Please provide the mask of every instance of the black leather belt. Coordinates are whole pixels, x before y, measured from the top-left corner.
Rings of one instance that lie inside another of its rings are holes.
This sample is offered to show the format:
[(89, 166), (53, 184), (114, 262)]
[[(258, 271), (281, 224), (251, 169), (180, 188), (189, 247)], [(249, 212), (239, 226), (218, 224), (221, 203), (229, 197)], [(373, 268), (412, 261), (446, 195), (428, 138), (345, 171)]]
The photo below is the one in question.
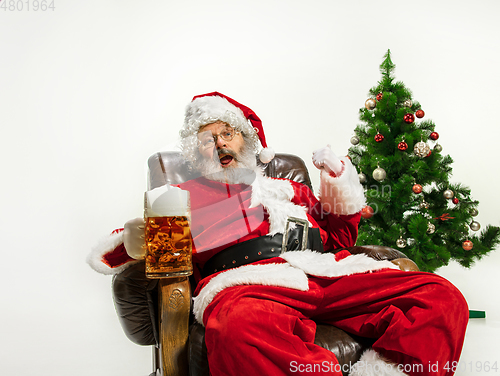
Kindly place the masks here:
[[(273, 236), (263, 236), (233, 245), (213, 256), (204, 266), (202, 273), (203, 278), (220, 271), (229, 269), (262, 260), (280, 256), (281, 252), (283, 238), (283, 234), (277, 234)], [(297, 227), (288, 231), (287, 251), (302, 249), (302, 236), (303, 232), (301, 228)], [(307, 238), (307, 249), (323, 252), (323, 246), (318, 228), (309, 228)]]

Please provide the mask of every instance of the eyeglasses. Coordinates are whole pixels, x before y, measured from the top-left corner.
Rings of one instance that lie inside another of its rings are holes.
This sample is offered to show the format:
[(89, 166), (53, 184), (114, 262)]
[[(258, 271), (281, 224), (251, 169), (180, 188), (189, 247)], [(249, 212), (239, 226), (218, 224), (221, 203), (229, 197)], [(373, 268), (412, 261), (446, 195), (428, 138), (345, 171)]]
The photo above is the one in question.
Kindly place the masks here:
[(230, 126), (226, 126), (219, 134), (212, 135), (210, 131), (201, 132), (199, 135), (200, 139), (200, 147), (204, 148), (208, 148), (212, 147), (216, 144), (218, 137), (225, 141), (231, 141), (239, 132)]

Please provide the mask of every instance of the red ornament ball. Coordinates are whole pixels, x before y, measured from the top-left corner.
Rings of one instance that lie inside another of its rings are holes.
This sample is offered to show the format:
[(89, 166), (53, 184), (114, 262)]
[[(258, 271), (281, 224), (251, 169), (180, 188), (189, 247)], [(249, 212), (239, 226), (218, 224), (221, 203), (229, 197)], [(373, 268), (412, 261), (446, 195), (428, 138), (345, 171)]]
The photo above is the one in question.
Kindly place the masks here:
[(423, 189), (421, 185), (419, 184), (414, 184), (412, 188), (412, 191), (417, 194), (420, 194), (421, 193)]
[(426, 156), (426, 158), (431, 156), (432, 152), (432, 150), (429, 150), (429, 152)]
[(376, 134), (374, 138), (376, 142), (380, 143), (381, 142), (384, 140), (384, 136), (382, 134), (378, 133), (379, 134)]
[(366, 219), (368, 219), (372, 217), (374, 213), (374, 212), (373, 208), (367, 205), (361, 211), (361, 216)]
[(462, 248), (467, 251), (471, 250), (473, 247), (473, 242), (469, 240), (467, 240), (462, 243)]
[(419, 109), (420, 110), (417, 110), (415, 114), (417, 118), (423, 118), (425, 116), (425, 112), (423, 110)]
[(433, 132), (430, 134), (430, 138), (433, 140), (437, 140), (439, 138), (439, 134), (437, 132)]
[(404, 121), (409, 124), (413, 123), (415, 119), (414, 115), (410, 113), (406, 113), (408, 114), (404, 115)]
[(379, 92), (376, 97), (377, 101), (380, 101), (382, 99), (383, 95), (383, 93), (381, 92)]
[(455, 197), (455, 198), (452, 199), (453, 204), (457, 205), (459, 203), (459, 199)]
[(400, 151), (404, 151), (408, 149), (408, 144), (405, 142), (403, 141), (397, 144), (399, 145), (397, 146)]

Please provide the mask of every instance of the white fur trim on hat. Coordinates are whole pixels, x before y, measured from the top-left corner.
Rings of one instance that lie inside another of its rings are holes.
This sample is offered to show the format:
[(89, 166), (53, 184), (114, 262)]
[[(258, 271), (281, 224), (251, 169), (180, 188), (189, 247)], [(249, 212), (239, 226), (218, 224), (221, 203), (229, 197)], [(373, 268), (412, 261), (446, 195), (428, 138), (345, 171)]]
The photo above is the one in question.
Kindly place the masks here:
[(262, 149), (259, 154), (259, 158), (262, 163), (268, 163), (275, 157), (275, 153), (273, 149), (268, 147), (263, 149)]
[(344, 162), (345, 168), (342, 174), (338, 177), (332, 177), (323, 169), (320, 174), (320, 180), (319, 199), (325, 211), (339, 215), (349, 215), (357, 213), (366, 205), (366, 201), (363, 186), (360, 184), (358, 174), (348, 157), (344, 157), (340, 159)]
[(236, 129), (245, 132), (250, 135), (256, 133), (251, 124), (245, 116), (242, 110), (234, 105), (224, 98), (219, 96), (206, 96), (197, 98), (188, 104), (186, 108), (184, 125), (181, 131), (181, 137), (185, 137), (197, 133), (202, 126), (213, 123), (217, 121), (221, 121), (229, 124)]
[(372, 349), (369, 349), (364, 352), (359, 361), (354, 364), (348, 376), (406, 376), (408, 375), (401, 370), (403, 369), (401, 365), (397, 365), (385, 359)]
[(282, 264), (246, 265), (220, 273), (211, 279), (207, 285), (201, 290), (199, 295), (194, 298), (193, 310), (196, 320), (203, 325), (203, 314), (207, 306), (210, 304), (217, 294), (226, 288), (241, 285), (260, 285), (284, 287), (290, 288), (302, 291), (308, 291), (308, 281), (307, 277), (303, 271), (295, 268), (288, 264)]

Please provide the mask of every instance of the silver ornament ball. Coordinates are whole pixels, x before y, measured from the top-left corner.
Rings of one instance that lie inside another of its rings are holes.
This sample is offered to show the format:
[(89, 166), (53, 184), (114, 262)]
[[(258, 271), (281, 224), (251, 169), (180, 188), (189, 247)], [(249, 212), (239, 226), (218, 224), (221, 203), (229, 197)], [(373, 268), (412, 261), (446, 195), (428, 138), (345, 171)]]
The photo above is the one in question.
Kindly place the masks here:
[(432, 234), (434, 233), (436, 228), (435, 229), (435, 225), (429, 222), (427, 228), (427, 232), (428, 234)]
[(379, 181), (383, 181), (386, 177), (386, 171), (382, 168), (379, 167), (374, 170), (372, 175), (375, 180)]
[(362, 184), (367, 182), (367, 177), (364, 173), (359, 173), (358, 175), (359, 181), (361, 184), (362, 182)]
[(450, 199), (454, 197), (454, 192), (452, 190), (448, 189), (444, 191), (443, 195), (446, 199)]
[(442, 147), (440, 144), (436, 144), (434, 147), (434, 150), (437, 152), (441, 152), (443, 148)]
[(429, 153), (430, 152), (430, 148), (425, 142), (421, 141), (417, 143), (416, 143), (414, 147), (414, 154), (422, 158), (426, 157)]
[(422, 201), (419, 206), (420, 206), (421, 209), (427, 209), (429, 208), (429, 204), (425, 201)]
[(357, 136), (352, 136), (354, 137), (351, 137), (350, 141), (352, 145), (356, 145), (358, 144), (360, 140)]
[(405, 248), (407, 244), (406, 240), (404, 240), (401, 236), (396, 242), (396, 246), (399, 248)]
[(473, 221), (470, 225), (470, 229), (473, 231), (477, 231), (481, 228), (480, 223), (476, 222), (478, 221)]
[(470, 215), (474, 217), (478, 215), (478, 210), (474, 208), (472, 209), (471, 209), (469, 213), (470, 213)]

